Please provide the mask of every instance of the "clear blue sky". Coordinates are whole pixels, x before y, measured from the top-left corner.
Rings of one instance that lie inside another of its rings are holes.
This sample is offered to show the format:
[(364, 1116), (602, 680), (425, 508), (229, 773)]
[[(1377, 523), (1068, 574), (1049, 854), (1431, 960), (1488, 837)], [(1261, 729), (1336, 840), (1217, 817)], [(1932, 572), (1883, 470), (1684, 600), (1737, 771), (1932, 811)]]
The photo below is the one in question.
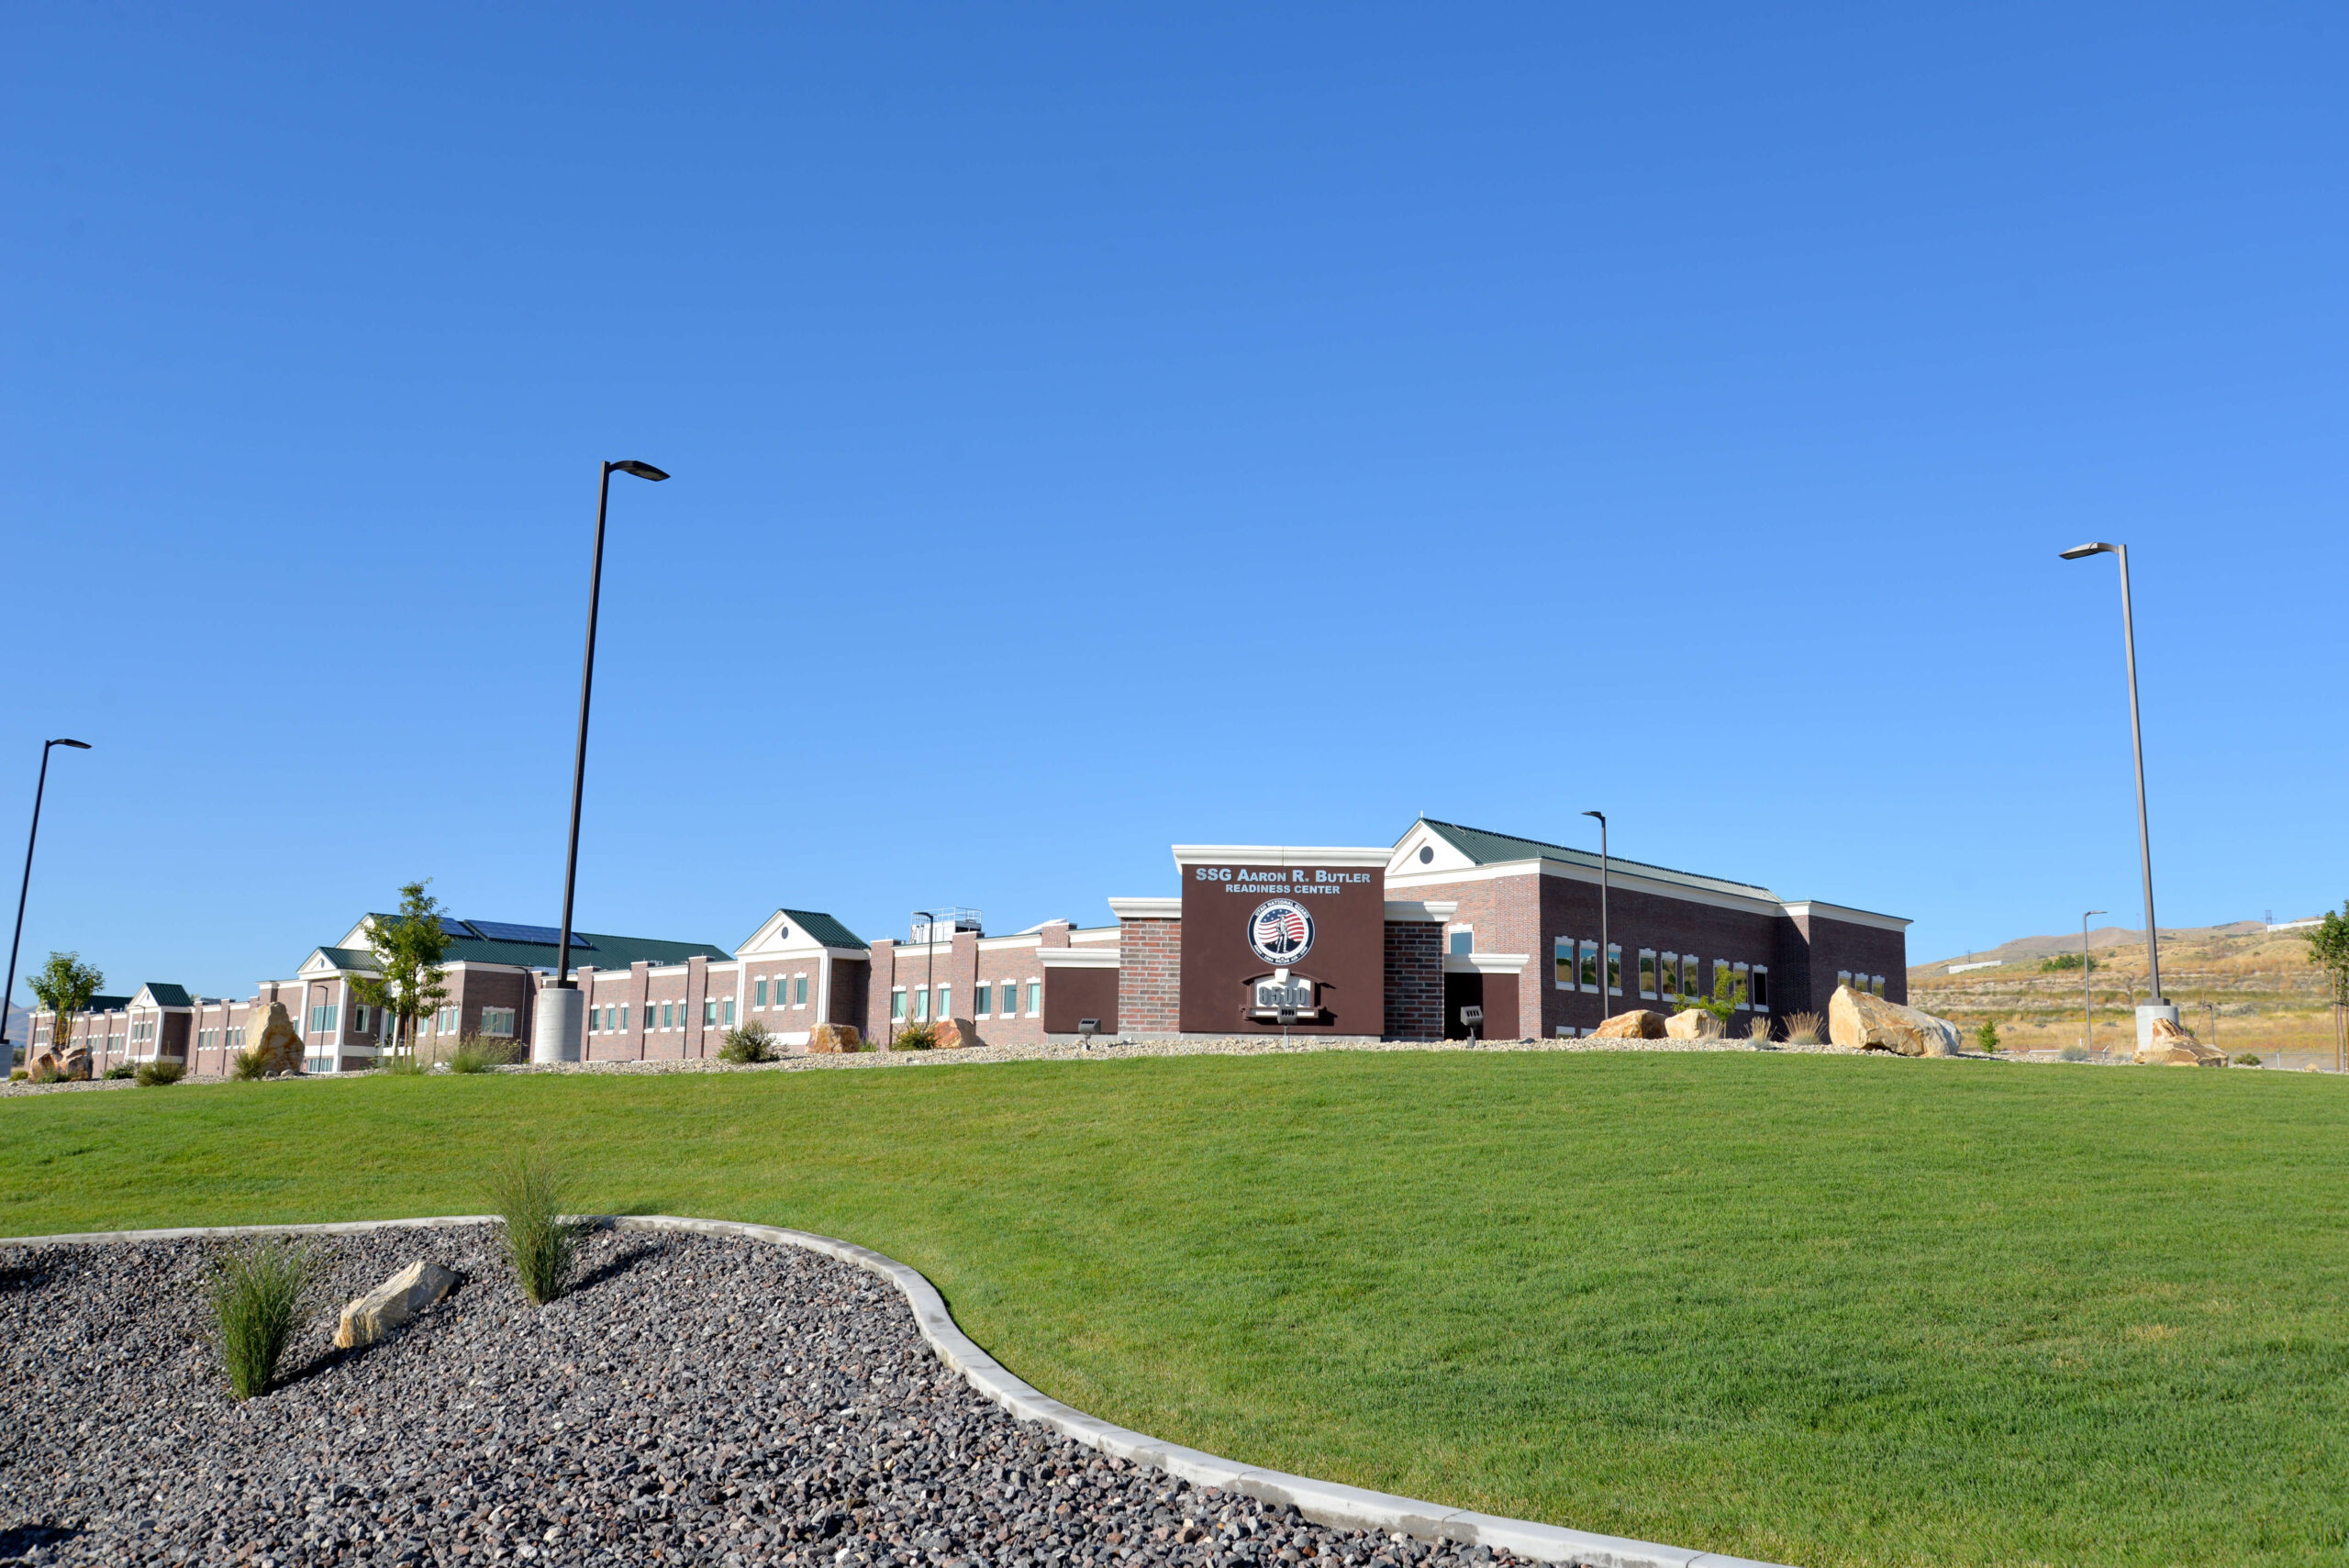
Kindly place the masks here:
[(2090, 537), (2133, 545), (2160, 908), (2168, 925), (2309, 913), (2349, 895), (2340, 841), (2339, 585), (2344, 569), (2343, 19), (2328, 6), (1960, 8), (1318, 6), (392, 7), (18, 7), (0, 82), (7, 686), (0, 827), (19, 833), (44, 734), (96, 742), (54, 766), (25, 952), (77, 947), (125, 987), (150, 977), (242, 995), (422, 874), (459, 914), (557, 917), (596, 462), (640, 456), (677, 477), (616, 492), (580, 892), (583, 927), (736, 943), (778, 904), (825, 907), (876, 937), (931, 900), (980, 905), (999, 930), (1174, 888), (1170, 841), (1390, 842), (1418, 813), (1595, 846), (1582, 808), (1608, 808), (1619, 853), (1913, 917), (1916, 959), (2140, 909), (2114, 568), (2054, 556)]

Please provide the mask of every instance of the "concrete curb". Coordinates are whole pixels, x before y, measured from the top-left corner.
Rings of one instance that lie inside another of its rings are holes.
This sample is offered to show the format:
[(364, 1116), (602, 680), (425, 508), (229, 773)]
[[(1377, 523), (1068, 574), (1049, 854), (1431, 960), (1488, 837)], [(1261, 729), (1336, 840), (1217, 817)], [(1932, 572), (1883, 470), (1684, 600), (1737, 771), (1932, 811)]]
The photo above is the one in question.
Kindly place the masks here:
[[(1324, 1526), (1374, 1529), (1508, 1551), (1520, 1557), (1592, 1568), (1785, 1568), (1776, 1564), (1484, 1514), (1247, 1465), (1112, 1425), (1047, 1396), (1006, 1369), (959, 1329), (938, 1290), (918, 1271), (870, 1249), (814, 1233), (750, 1223), (662, 1216), (592, 1216), (580, 1218), (599, 1228), (625, 1230), (677, 1231), (800, 1247), (853, 1265), (892, 1282), (907, 1300), (924, 1339), (973, 1388), (1019, 1419), (1040, 1422), (1072, 1440), (1118, 1458), (1146, 1463), (1199, 1485), (1236, 1492), (1277, 1506), (1294, 1506), (1304, 1517)], [(0, 1238), (0, 1246), (83, 1245), (261, 1235), (360, 1233), (385, 1229), (438, 1229), (497, 1223), (495, 1216), (456, 1216), (340, 1223), (174, 1229)]]

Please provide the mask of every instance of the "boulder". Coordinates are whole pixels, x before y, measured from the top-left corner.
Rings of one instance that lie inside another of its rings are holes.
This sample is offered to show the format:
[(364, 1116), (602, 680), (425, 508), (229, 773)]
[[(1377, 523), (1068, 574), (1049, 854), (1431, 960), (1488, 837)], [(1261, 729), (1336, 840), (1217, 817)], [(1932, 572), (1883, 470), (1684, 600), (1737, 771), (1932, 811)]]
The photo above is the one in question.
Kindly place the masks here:
[(337, 1347), (347, 1349), (372, 1344), (443, 1297), (460, 1278), (451, 1271), (429, 1261), (419, 1260), (396, 1273), (373, 1291), (349, 1303), (341, 1311), (335, 1340)]
[(940, 1025), (936, 1031), (936, 1049), (980, 1048), (986, 1043), (979, 1035), (974, 1020), (950, 1018)]
[(1634, 1009), (1608, 1018), (1588, 1037), (1596, 1039), (1635, 1039), (1651, 1040), (1666, 1038), (1666, 1019), (1653, 1010)]
[(1962, 1036), (1955, 1023), (1890, 1001), (1844, 984), (1835, 991), (1829, 1007), (1830, 1041), (1840, 1047), (1881, 1051), (1906, 1056), (1952, 1057), (1962, 1053)]
[(853, 1053), (864, 1049), (860, 1033), (854, 1026), (828, 1022), (815, 1025), (811, 1029), (806, 1050), (812, 1053)]
[(263, 1075), (302, 1073), (305, 1061), (302, 1036), (293, 1024), (284, 1003), (272, 1002), (266, 1011), (250, 1012), (244, 1031), (244, 1050), (257, 1054)]
[(91, 1052), (86, 1049), (76, 1047), (68, 1050), (60, 1062), (59, 1070), (61, 1079), (67, 1081), (88, 1081), (93, 1075), (93, 1062)]
[(1676, 1013), (1666, 1021), (1664, 1029), (1665, 1038), (1687, 1040), (1725, 1038), (1726, 1029), (1722, 1022), (1709, 1011), (1691, 1008)]
[(2153, 1021), (2149, 1041), (2135, 1051), (2134, 1060), (2141, 1064), (2199, 1065), (2224, 1065), (2225, 1054), (2216, 1048), (2200, 1043), (2190, 1032), (2170, 1018), (2157, 1018)]

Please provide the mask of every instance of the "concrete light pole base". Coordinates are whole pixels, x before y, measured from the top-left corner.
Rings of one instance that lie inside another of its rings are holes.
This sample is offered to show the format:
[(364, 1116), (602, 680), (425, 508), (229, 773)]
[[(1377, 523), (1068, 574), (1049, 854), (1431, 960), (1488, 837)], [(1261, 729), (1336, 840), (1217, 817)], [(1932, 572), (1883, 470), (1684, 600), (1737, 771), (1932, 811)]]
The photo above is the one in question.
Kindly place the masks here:
[(575, 985), (558, 986), (551, 984), (538, 992), (532, 1032), (530, 1060), (535, 1063), (575, 1062), (582, 1060), (586, 1003), (584, 994)]
[(2180, 1009), (2175, 1005), (2163, 1000), (2135, 1007), (2137, 1046), (2141, 1051), (2150, 1045), (2155, 1020), (2165, 1018), (2175, 1025), (2180, 1023)]

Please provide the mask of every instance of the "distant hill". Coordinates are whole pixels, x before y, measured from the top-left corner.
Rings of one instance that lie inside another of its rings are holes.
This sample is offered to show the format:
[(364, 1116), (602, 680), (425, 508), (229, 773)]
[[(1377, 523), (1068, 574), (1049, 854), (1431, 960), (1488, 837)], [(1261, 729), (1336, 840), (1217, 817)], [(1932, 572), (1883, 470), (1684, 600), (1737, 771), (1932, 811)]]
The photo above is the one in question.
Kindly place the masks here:
[[(1996, 948), (1913, 965), (1911, 973), (1943, 969), (1953, 963), (2034, 961), (2061, 953), (2080, 951), (2082, 941), (2077, 930), (2062, 934), (2032, 936), (2012, 940)], [(2245, 920), (2203, 928), (2161, 928), (2161, 941), (2198, 944), (2219, 939), (2265, 935), (2269, 929), (2259, 920)], [(2142, 948), (2144, 937), (2142, 929), (2108, 926), (2091, 929), (2087, 940), (2090, 951), (2134, 944)], [(2298, 932), (2277, 932), (2277, 937), (2296, 937)]]

